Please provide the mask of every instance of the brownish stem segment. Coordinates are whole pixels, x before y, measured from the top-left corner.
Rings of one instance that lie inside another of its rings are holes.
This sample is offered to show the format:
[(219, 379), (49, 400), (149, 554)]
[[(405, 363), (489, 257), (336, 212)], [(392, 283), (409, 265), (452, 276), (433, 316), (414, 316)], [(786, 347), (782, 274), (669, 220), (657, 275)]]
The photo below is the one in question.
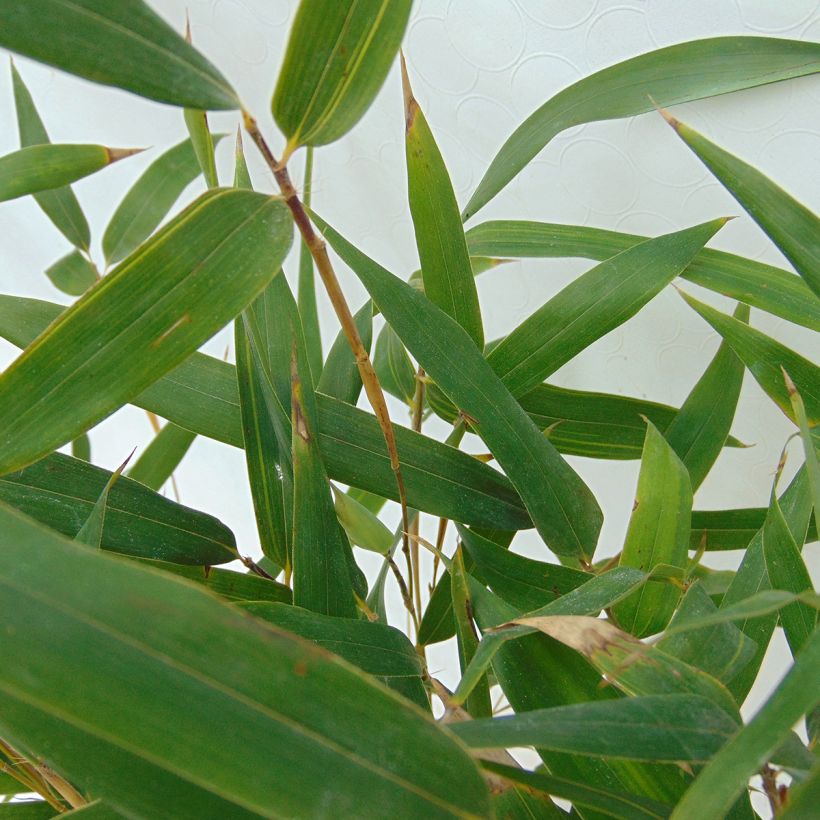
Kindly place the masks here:
[[(417, 432), (421, 432), (425, 395), (425, 370), (420, 366), (416, 375), (415, 392), (412, 407), (412, 429)], [(422, 611), (420, 574), (420, 559), (418, 542), (411, 538), (409, 558), (415, 607), (420, 617)], [(410, 535), (419, 536), (420, 514), (415, 517), (411, 525)]]
[(368, 353), (364, 346), (328, 255), (325, 242), (314, 230), (296, 190), (291, 181), (286, 165), (278, 162), (263, 137), (254, 118), (247, 111), (242, 110), (245, 129), (269, 166), (306, 245), (310, 251), (347, 340), (353, 352), (368, 399), (380, 425), (384, 437), (397, 486), (402, 513), (403, 534), (402, 541), (404, 554), (409, 556), (409, 522), (406, 492), (401, 472), (396, 443), (385, 398)]

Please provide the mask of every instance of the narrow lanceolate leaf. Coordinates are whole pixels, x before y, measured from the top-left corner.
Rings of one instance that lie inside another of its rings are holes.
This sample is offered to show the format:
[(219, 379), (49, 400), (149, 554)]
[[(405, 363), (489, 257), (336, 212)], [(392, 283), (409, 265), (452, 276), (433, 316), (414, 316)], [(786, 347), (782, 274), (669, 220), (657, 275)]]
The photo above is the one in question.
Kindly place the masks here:
[(820, 70), (820, 48), (813, 43), (782, 39), (740, 36), (703, 39), (662, 48), (605, 68), (571, 85), (543, 104), (516, 129), (495, 157), (464, 211), (465, 220), (473, 215), (500, 191), (558, 134), (570, 127), (584, 123), (632, 116), (653, 110), (653, 100), (659, 105), (669, 106), (814, 73)]
[(364, 549), (384, 555), (390, 553), (394, 540), (393, 533), (387, 528), (377, 516), (349, 494), (338, 490), (333, 486), (334, 505), (338, 519), (351, 543)]
[(309, 372), (306, 384), (302, 379), (307, 362), (300, 373), (295, 357), (292, 366), (292, 442), (294, 501), (292, 554), (294, 599), (295, 604), (322, 614), (351, 618), (356, 617), (356, 607), (350, 581), (346, 554), (350, 548), (335, 512), (329, 483), (316, 439), (315, 406), (311, 396), (306, 399), (306, 391), (311, 389)]
[(101, 549), (105, 517), (107, 509), (109, 493), (112, 487), (120, 477), (131, 456), (126, 459), (110, 476), (88, 517), (80, 528), (74, 540), (97, 549)]
[[(322, 371), (323, 359), (322, 344), (316, 295), (313, 257), (303, 238), (300, 243), (297, 294), (297, 303), (302, 323), (308, 357), (314, 384), (318, 384)], [(310, 207), (312, 197), (311, 193), (314, 149), (309, 146), (306, 150), (302, 200), (306, 207)]]
[(0, 202), (61, 187), (91, 174), (120, 159), (137, 153), (140, 149), (117, 149), (87, 144), (41, 144), (24, 148), (0, 158)]
[[(355, 406), (362, 389), (362, 382), (356, 360), (344, 333), (340, 329), (321, 370), (321, 376), (318, 380), (316, 389), (320, 392)], [(371, 300), (367, 300), (353, 317), (364, 347), (369, 353), (372, 343), (372, 320), (373, 308)]]
[[(523, 503), (505, 476), (461, 450), (398, 425), (394, 425), (410, 506), (474, 526), (517, 530), (533, 527)], [(236, 370), (232, 365), (200, 353), (196, 353), (130, 401), (135, 404), (198, 434), (241, 448), (243, 443)], [(391, 470), (378, 423), (372, 414), (318, 393), (320, 451), (332, 479), (397, 501)], [(63, 305), (0, 294), (0, 336), (23, 348), (62, 314)]]
[[(717, 458), (727, 439), (735, 413), (743, 379), (744, 365), (725, 340), (712, 361), (691, 392), (664, 434), (665, 439), (688, 469), (693, 493), (700, 486)], [(733, 316), (737, 320), (748, 323), (750, 311), (747, 305), (738, 305)]]
[[(799, 276), (785, 270), (721, 251), (704, 248), (679, 275), (689, 281), (788, 320), (820, 331), (820, 300)], [(516, 257), (577, 257), (604, 260), (648, 239), (647, 237), (584, 226), (535, 222), (502, 220), (482, 223), (466, 232), (470, 253), (484, 253)]]
[(589, 345), (633, 316), (679, 274), (703, 246), (725, 223), (726, 219), (718, 219), (682, 231), (651, 239), (600, 264), (570, 284), (527, 319), (489, 353), (487, 360), (514, 396), (524, 395)]
[(820, 230), (820, 219), (808, 208), (790, 195), (762, 173), (742, 160), (716, 145), (666, 112), (661, 112), (686, 145), (690, 148), (779, 248), (816, 295), (820, 297), (820, 246), (816, 240)]
[(815, 530), (820, 522), (820, 456), (817, 451), (820, 446), (820, 430), (812, 430), (806, 415), (805, 404), (797, 389), (786, 371), (783, 374), (794, 415), (800, 430), (800, 435), (805, 455), (805, 466), (811, 491), (814, 510)]
[(282, 202), (249, 192), (227, 190), (206, 194), (171, 222), (146, 245), (122, 263), (63, 314), (0, 376), (0, 417), (3, 433), (0, 442), (0, 474), (21, 468), (85, 430), (134, 397), (182, 361), (246, 305), (273, 276), (289, 248), (292, 230), (287, 210)]
[(91, 461), (91, 448), (90, 439), (87, 433), (83, 433), (71, 442), (71, 455), (76, 458), (89, 462)]
[(187, 108), (183, 111), (186, 125), (197, 161), (206, 183), (209, 188), (214, 188), (218, 186), (218, 181), (214, 150), (214, 140), (209, 127), (206, 111)]
[(179, 465), (193, 443), (196, 434), (169, 422), (159, 432), (140, 456), (128, 473), (129, 477), (144, 484), (154, 490), (160, 490)]
[(411, 643), (402, 632), (385, 624), (328, 617), (296, 607), (266, 603), (249, 603), (243, 608), (264, 620), (314, 643), (339, 656), (415, 702), (421, 708), (429, 710), (429, 703), (422, 684), (419, 657)]
[(736, 799), (746, 787), (748, 781), (768, 760), (788, 736), (793, 725), (820, 702), (820, 690), (816, 685), (820, 670), (820, 630), (816, 630), (795, 659), (795, 663), (754, 718), (733, 737), (704, 768), (673, 813), (674, 820), (682, 820), (695, 815), (706, 820), (721, 820)]
[(380, 383), (385, 391), (409, 404), (414, 400), (416, 381), (415, 371), (406, 350), (395, 332), (389, 324), (385, 324), (377, 337), (373, 359), (373, 364)]
[(724, 712), (703, 697), (690, 695), (660, 695), (617, 699), (536, 710), (513, 716), (470, 721), (452, 725), (451, 730), (471, 748), (496, 748), (534, 746), (570, 753), (639, 760), (707, 762), (737, 730), (737, 724)]
[(382, 312), (419, 363), (469, 418), (471, 424), (483, 438), (523, 499), (535, 525), (551, 550), (560, 555), (589, 558), (594, 551), (602, 521), (600, 509), (589, 489), (540, 432), (496, 375), (465, 331), (427, 298), (364, 255), (328, 226), (323, 225), (328, 241), (363, 282)]
[[(486, 786), (463, 748), (412, 705), (324, 651), (272, 625), (264, 626), (187, 582), (67, 542), (21, 516), (2, 511), (0, 562), (0, 596), (8, 630), (0, 648), (0, 688), (3, 692), (2, 737), (32, 751), (75, 784), (130, 815), (161, 816), (171, 810), (177, 817), (345, 816), (370, 803), (396, 817), (486, 816), (489, 808)], [(263, 774), (235, 764), (246, 759), (266, 760)], [(219, 714), (231, 732), (213, 732), (213, 715)]]
[(814, 425), (820, 422), (820, 369), (812, 362), (768, 336), (738, 320), (720, 312), (682, 292), (684, 300), (709, 323), (727, 342), (772, 400), (796, 423), (788, 390), (783, 379), (782, 370), (786, 370), (803, 399), (809, 424)]
[[(692, 494), (689, 476), (685, 466), (654, 426), (648, 422), (645, 443), (635, 502), (620, 561), (621, 566), (636, 567), (647, 573), (660, 564), (685, 567), (689, 538)], [(641, 590), (614, 608), (615, 615), (624, 629), (637, 636), (642, 637), (660, 632), (667, 624), (676, 606), (680, 593), (673, 585), (657, 581), (649, 581)]]
[(287, 138), (291, 150), (301, 145), (320, 145), (335, 141), (352, 128), (365, 112), (383, 83), (401, 42), (411, 9), (411, 0), (343, 0), (329, 4), (319, 0), (302, 0), (298, 8), (272, 102), (273, 116)]
[(241, 189), (253, 190), (253, 185), (245, 158), (241, 132), (241, 127), (237, 128), (234, 154), (235, 160), (235, 166), (233, 182), (233, 187)]
[[(108, 495), (101, 545), (103, 549), (135, 556), (195, 565), (225, 564), (237, 557), (234, 534), (216, 518), (173, 502), (127, 477), (121, 477), (112, 486)], [(112, 476), (109, 471), (61, 454), (53, 454), (19, 472), (0, 477), (0, 500), (72, 539), (77, 535)]]
[(403, 56), (401, 62), (405, 103), (406, 153), (408, 192), (425, 293), (429, 299), (460, 324), (474, 340), (479, 349), (483, 349), (484, 335), (476, 285), (455, 195), (446, 166), (425, 117), (412, 93)]
[(160, 102), (209, 110), (238, 108), (240, 104), (235, 92), (217, 69), (179, 35), (141, 0), (123, 0), (114, 4), (98, 0), (7, 0), (0, 11), (0, 46), (98, 83), (119, 87)]
[(99, 275), (95, 267), (84, 254), (78, 250), (74, 250), (57, 261), (46, 270), (46, 275), (55, 287), (64, 293), (73, 296), (80, 296), (97, 281)]
[[(759, 508), (744, 508), (724, 510), (692, 510), (692, 527), (690, 537), (690, 550), (696, 550), (704, 543), (707, 551), (745, 550), (763, 525), (767, 515), (767, 507)], [(816, 527), (813, 522), (808, 530), (802, 533), (807, 544), (817, 539)], [(798, 546), (803, 547), (801, 542)]]
[[(78, 201), (70, 187), (65, 187), (43, 192), (35, 195), (35, 200), (52, 222), (70, 242), (78, 248), (88, 250), (90, 243), (90, 231), (87, 221)], [(47, 132), (28, 89), (12, 62), (11, 68), (12, 80), (21, 148), (50, 142)]]
[[(158, 227), (182, 192), (200, 173), (199, 165), (190, 140), (185, 140), (159, 156), (140, 177), (126, 195), (110, 219), (102, 240), (103, 252), (109, 265), (120, 261), (132, 252)], [(224, 135), (218, 134), (213, 138), (218, 142)]]

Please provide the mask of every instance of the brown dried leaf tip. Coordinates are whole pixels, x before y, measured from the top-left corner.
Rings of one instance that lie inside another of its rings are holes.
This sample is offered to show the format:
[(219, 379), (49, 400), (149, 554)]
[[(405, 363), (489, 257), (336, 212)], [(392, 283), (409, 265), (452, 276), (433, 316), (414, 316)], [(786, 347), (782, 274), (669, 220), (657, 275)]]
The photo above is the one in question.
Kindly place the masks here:
[(410, 83), (405, 58), (402, 50), (400, 53), (400, 60), (402, 83), (404, 97), (406, 126), (406, 131), (409, 132), (413, 126), (416, 114), (419, 109), (418, 103), (414, 97)]
[(634, 637), (615, 626), (609, 621), (589, 616), (545, 616), (515, 619), (511, 623), (535, 628), (588, 657), (598, 650), (607, 651), (611, 645), (621, 644), (625, 641), (631, 643), (638, 643)]

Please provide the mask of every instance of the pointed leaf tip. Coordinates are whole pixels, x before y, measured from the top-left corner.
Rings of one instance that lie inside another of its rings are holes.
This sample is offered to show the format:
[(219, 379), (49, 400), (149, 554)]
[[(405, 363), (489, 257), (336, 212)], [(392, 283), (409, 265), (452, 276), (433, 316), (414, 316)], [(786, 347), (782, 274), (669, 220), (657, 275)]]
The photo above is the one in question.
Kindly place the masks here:
[(404, 98), (406, 127), (406, 131), (410, 131), (414, 124), (416, 114), (419, 109), (418, 104), (413, 94), (403, 50), (399, 50), (402, 86)]
[(140, 153), (146, 150), (145, 148), (106, 148), (110, 163), (114, 163), (120, 160)]

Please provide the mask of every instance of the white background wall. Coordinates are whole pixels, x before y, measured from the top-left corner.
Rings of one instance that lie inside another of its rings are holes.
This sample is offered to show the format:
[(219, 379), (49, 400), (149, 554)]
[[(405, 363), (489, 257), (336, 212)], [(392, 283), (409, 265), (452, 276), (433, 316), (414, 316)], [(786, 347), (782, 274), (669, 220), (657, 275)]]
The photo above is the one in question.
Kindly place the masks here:
[[(464, 204), (502, 142), (526, 115), (561, 88), (597, 69), (653, 48), (700, 37), (746, 33), (817, 41), (820, 36), (820, 2), (810, 0), (417, 0), (405, 44), (413, 88), (440, 144), (460, 201)], [(649, 234), (663, 233), (727, 214), (739, 214), (710, 245), (788, 267), (777, 250), (654, 113), (634, 119), (587, 125), (562, 134), (477, 217), (568, 222)], [(370, 112), (344, 140), (317, 152), (314, 193), (317, 210), (387, 267), (405, 275), (418, 266), (406, 199), (401, 88), (395, 66)], [(91, 223), (96, 249), (109, 216), (135, 178), (162, 151), (186, 135), (181, 112), (111, 89), (99, 87), (21, 59), (17, 61), (54, 141), (99, 142), (115, 146), (153, 146), (148, 150), (74, 186)], [(566, 386), (610, 391), (675, 404), (682, 402), (717, 348), (718, 338), (669, 288), (627, 324), (596, 343), (557, 373), (553, 381)], [(820, 199), (820, 79), (814, 76), (676, 108), (676, 115), (768, 174), (815, 210)], [(150, 0), (153, 7), (180, 30), (188, 7), (195, 43), (226, 75), (279, 149), (283, 142), (268, 116), (270, 98), (296, 3), (292, 0)], [(733, 433), (754, 447), (726, 451), (696, 496), (697, 508), (766, 505), (779, 452), (794, 429), (747, 374)], [(257, 553), (258, 545), (241, 452), (200, 438), (176, 475), (184, 503), (216, 513), (234, 529), (244, 552)], [(31, 200), (0, 205), (0, 291), (66, 302), (42, 274), (68, 247)], [(506, 333), (590, 264), (579, 260), (534, 260), (510, 263), (478, 279), (487, 339)], [(623, 540), (637, 477), (638, 462), (571, 461), (600, 498), (606, 517), (599, 555), (614, 554)], [(126, 407), (92, 432), (94, 461), (111, 468), (151, 438), (143, 412)], [(753, 309), (752, 324), (810, 356), (818, 351), (810, 332)], [(0, 70), (0, 153), (17, 148), (10, 78)], [(782, 674), (789, 656), (779, 640), (770, 659), (767, 687)], [(358, 280), (342, 268), (340, 277), (354, 309), (366, 298)], [(326, 345), (339, 329), (326, 299), (319, 298)], [(227, 138), (217, 151), (223, 181), (232, 175), (231, 141)], [(432, 665), (453, 681), (452, 651), (432, 652)], [(535, 537), (526, 533), (515, 546), (533, 557), (549, 558)], [(264, 168), (248, 151), (257, 188), (274, 190)], [(204, 349), (221, 357), (230, 346), (230, 334), (222, 331)], [(732, 303), (687, 283), (685, 289), (728, 311)], [(214, 130), (234, 131), (238, 117), (223, 113), (212, 117)], [(734, 556), (708, 556), (707, 562), (718, 567)], [(7, 363), (16, 352), (3, 343), (0, 356)], [(794, 445), (788, 478), (802, 457)], [(395, 623), (402, 623), (401, 606), (394, 600)], [(396, 406), (394, 417), (406, 423), (406, 411)], [(300, 179), (302, 157), (292, 160)], [(183, 203), (202, 190), (193, 186)], [(430, 431), (446, 429), (433, 420)]]

